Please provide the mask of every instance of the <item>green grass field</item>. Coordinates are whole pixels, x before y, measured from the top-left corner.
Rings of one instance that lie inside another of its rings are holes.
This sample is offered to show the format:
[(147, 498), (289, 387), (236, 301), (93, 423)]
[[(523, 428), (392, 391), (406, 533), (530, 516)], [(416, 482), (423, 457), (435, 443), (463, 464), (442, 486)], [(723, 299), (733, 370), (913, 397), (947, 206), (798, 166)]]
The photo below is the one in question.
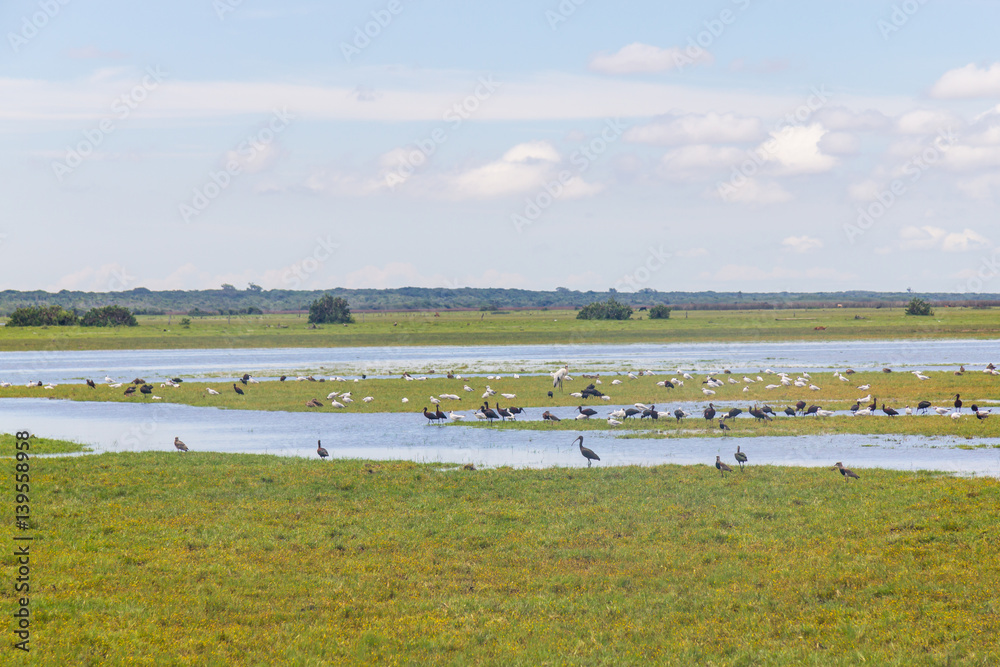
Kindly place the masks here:
[(457, 312), (359, 313), (356, 325), (326, 325), (310, 330), (304, 315), (278, 315), (194, 318), (189, 328), (182, 327), (178, 316), (139, 316), (140, 327), (109, 329), (73, 327), (26, 328), (0, 328), (0, 351), (37, 350), (235, 348), (454, 345), (561, 344), (717, 341), (828, 340), (931, 338), (994, 338), (1000, 336), (1000, 316), (992, 309), (938, 308), (932, 317), (907, 317), (901, 309), (831, 309), (807, 310), (735, 311), (704, 311), (674, 312), (669, 320), (649, 320), (644, 313), (635, 313), (631, 321), (580, 321), (572, 310), (522, 311), (503, 313)]
[[(996, 665), (1000, 660), (1000, 567), (996, 518), (1000, 481), (862, 468), (849, 484), (830, 469), (751, 467), (723, 478), (710, 466), (472, 471), (450, 466), (174, 452), (110, 454), (32, 461), (32, 665), (164, 664), (725, 665)], [(13, 581), (15, 568), (10, 555), (3, 559), (3, 579)], [(5, 611), (15, 608), (10, 585), (0, 593)]]

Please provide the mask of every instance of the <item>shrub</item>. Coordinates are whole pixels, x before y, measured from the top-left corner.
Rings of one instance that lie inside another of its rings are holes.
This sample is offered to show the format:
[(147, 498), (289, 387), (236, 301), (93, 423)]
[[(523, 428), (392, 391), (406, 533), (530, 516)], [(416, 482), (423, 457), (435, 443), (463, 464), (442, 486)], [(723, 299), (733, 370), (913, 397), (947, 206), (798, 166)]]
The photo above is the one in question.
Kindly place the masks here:
[(31, 306), (18, 308), (10, 315), (7, 326), (70, 326), (78, 323), (78, 316), (73, 312), (67, 310), (57, 305), (50, 306)]
[(80, 322), (81, 326), (95, 326), (99, 327), (118, 326), (137, 326), (138, 324), (134, 316), (130, 310), (122, 306), (110, 305), (99, 308), (94, 308), (87, 312)]
[(345, 298), (339, 297), (335, 298), (328, 294), (315, 301), (310, 305), (308, 322), (312, 324), (330, 323), (334, 324), (339, 323), (354, 323), (354, 319), (351, 315), (349, 305)]
[(928, 316), (934, 314), (930, 304), (922, 299), (915, 297), (914, 296), (908, 304), (905, 311), (905, 315)]
[(577, 319), (592, 320), (626, 320), (631, 317), (633, 310), (630, 306), (618, 302), (611, 297), (605, 302), (594, 302), (582, 308), (577, 314)]
[(668, 306), (660, 304), (652, 307), (649, 311), (649, 319), (669, 319), (670, 315), (672, 309)]

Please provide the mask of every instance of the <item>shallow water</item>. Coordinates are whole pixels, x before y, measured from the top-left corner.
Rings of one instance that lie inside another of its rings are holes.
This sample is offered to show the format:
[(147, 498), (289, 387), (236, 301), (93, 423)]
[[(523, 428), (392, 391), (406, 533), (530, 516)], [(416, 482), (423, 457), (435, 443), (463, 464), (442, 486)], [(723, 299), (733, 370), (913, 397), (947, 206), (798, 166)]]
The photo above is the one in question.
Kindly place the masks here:
[[(348, 414), (239, 411), (178, 405), (71, 402), (42, 399), (7, 399), (0, 401), (0, 432), (30, 430), (46, 437), (75, 441), (92, 445), (97, 453), (152, 450), (174, 451), (173, 438), (178, 435), (193, 451), (233, 452), (315, 457), (318, 438), (334, 457), (452, 463), (525, 468), (580, 467), (587, 464), (573, 443), (577, 433), (489, 429), (428, 425), (420, 414), (406, 413)], [(601, 456), (600, 466), (713, 463), (717, 454), (730, 464), (737, 444), (748, 454), (751, 465), (828, 466), (839, 460), (852, 469), (875, 467), (910, 470), (924, 469), (1000, 477), (999, 439), (968, 440), (950, 437), (856, 435), (736, 438), (622, 439), (611, 433), (584, 432), (585, 444)], [(989, 448), (965, 450), (958, 445), (989, 445)], [(536, 419), (542, 410), (533, 408), (531, 418)]]
[(906, 340), (902, 341), (847, 341), (825, 342), (792, 341), (755, 343), (688, 343), (609, 345), (454, 346), (173, 350), (0, 352), (0, 380), (21, 384), (36, 380), (47, 382), (79, 382), (88, 377), (100, 381), (107, 375), (126, 382), (138, 376), (148, 379), (180, 376), (188, 379), (240, 375), (247, 371), (260, 378), (276, 377), (281, 374), (305, 374), (385, 376), (407, 370), (413, 373), (459, 369), (464, 373), (548, 372), (567, 363), (575, 371), (591, 369), (650, 369), (673, 372), (676, 368), (708, 372), (729, 368), (736, 372), (754, 372), (767, 368), (789, 372), (852, 368), (863, 371), (888, 367), (901, 370), (956, 368), (961, 364), (982, 367), (991, 360), (997, 361), (998, 340)]

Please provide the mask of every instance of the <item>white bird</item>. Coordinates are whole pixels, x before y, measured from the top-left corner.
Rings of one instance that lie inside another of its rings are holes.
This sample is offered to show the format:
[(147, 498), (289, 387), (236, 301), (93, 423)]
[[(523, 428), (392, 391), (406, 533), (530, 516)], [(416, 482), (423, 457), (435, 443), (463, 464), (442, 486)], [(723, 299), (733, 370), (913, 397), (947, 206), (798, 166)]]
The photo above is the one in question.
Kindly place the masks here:
[(634, 407), (639, 409), (642, 410), (650, 410), (649, 406), (646, 405), (642, 403), (636, 403), (635, 402)]
[(488, 384), (486, 387), (486, 394), (491, 395), (495, 395), (496, 391), (492, 389)]
[(485, 392), (481, 395), (481, 398), (487, 399), (491, 395), (489, 391)]
[(746, 376), (745, 376), (742, 378), (744, 383), (753, 383), (756, 381)]
[(609, 417), (607, 421), (608, 425), (615, 426), (622, 425), (623, 422), (614, 419)]
[(962, 415), (958, 412), (955, 412), (951, 414), (951, 419), (956, 420), (960, 419)]
[(780, 385), (770, 384), (765, 386), (765, 389), (772, 390), (780, 387)]
[(582, 393), (580, 392), (574, 392), (569, 395), (573, 396), (571, 397), (582, 398)]
[(738, 384), (738, 381), (734, 378), (729, 378), (728, 382), (731, 384)]
[(252, 378), (248, 378), (248, 383), (251, 384), (257, 384), (261, 383), (257, 379), (250, 377)]
[(401, 400), (402, 404), (403, 402), (404, 404), (409, 402), (409, 399), (405, 397), (404, 396)]
[(786, 377), (781, 380), (781, 385), (784, 386), (788, 386), (792, 384), (792, 381), (788, 378)]
[(341, 408), (345, 407), (345, 405), (337, 401), (333, 401), (330, 405), (334, 408)]
[(845, 376), (842, 375), (838, 377), (840, 380), (845, 382), (849, 382), (849, 378)]
[(116, 389), (114, 388), (119, 388), (124, 385), (122, 384), (124, 383), (117, 383), (115, 384), (109, 385), (109, 388)]
[(595, 382), (596, 385), (600, 385), (603, 384), (601, 380), (599, 379), (598, 378)]
[(332, 400), (336, 398), (339, 394), (339, 392), (335, 391), (330, 393), (326, 396), (327, 400)]
[(873, 414), (871, 408), (863, 408), (865, 409), (860, 409), (854, 412), (854, 416), (870, 416)]
[(804, 372), (802, 374), (803, 378), (810, 379), (811, 376), (808, 373)]
[(756, 380), (759, 382), (763, 382), (764, 381), (762, 377), (761, 376), (757, 376)]
[(551, 374), (553, 378), (553, 388), (557, 387), (561, 387), (565, 379), (569, 374), (568, 367), (564, 365), (564, 367)]
[(686, 379), (694, 379), (693, 376), (686, 372), (681, 375)]
[(367, 396), (362, 399), (364, 403), (367, 403), (372, 402), (374, 399), (375, 398), (371, 396)]
[(628, 374), (627, 372), (627, 377), (631, 379), (637, 379), (637, 377), (634, 373), (630, 372)]
[(872, 397), (870, 393), (866, 396), (858, 399), (857, 400), (858, 403), (862, 403), (870, 401)]
[(0, 382), (0, 387), (8, 387), (12, 386), (11, 383), (7, 382)]
[(209, 388), (206, 388), (207, 393), (211, 395), (219, 395), (219, 391), (212, 389), (214, 388), (207, 387)]
[(108, 376), (106, 376), (104, 380), (106, 383), (110, 384), (114, 382), (114, 380)]
[(151, 395), (151, 399), (154, 400), (162, 400), (162, 397), (155, 395)]
[(580, 420), (589, 419), (589, 416), (581, 413), (581, 414), (576, 415), (575, 420)]
[(613, 380), (611, 384), (614, 385), (621, 385), (623, 381), (616, 379), (614, 380)]
[(506, 393), (501, 393), (501, 396), (508, 400), (512, 400), (516, 398), (516, 394)]
[(870, 384), (866, 384), (857, 387), (858, 390), (869, 390), (871, 386)]
[(343, 396), (339, 399), (344, 403), (352, 403), (353, 401), (354, 400), (347, 396)]
[(744, 387), (742, 391), (745, 393), (749, 392), (749, 387)]
[(912, 415), (912, 409), (910, 406), (906, 406), (904, 411), (906, 415)]
[(520, 378), (519, 374), (513, 374), (513, 378), (516, 379), (520, 379)]
[(943, 416), (948, 414), (950, 413), (950, 409), (946, 407), (933, 407), (933, 410), (938, 413), (938, 414)]
[(605, 401), (611, 401), (611, 397), (607, 395), (602, 395), (600, 398)]
[(916, 376), (919, 380), (929, 380), (930, 378), (928, 376), (917, 373)]
[(816, 413), (818, 416), (822, 416), (827, 417), (835, 415), (834, 411), (827, 410), (823, 409), (818, 409)]
[(430, 402), (436, 405), (440, 404), (440, 400), (432, 396), (429, 398)]
[(626, 414), (624, 409), (620, 409), (609, 413), (609, 416), (617, 419), (621, 419), (625, 418)]
[(813, 384), (811, 384), (810, 383), (809, 388), (814, 391), (819, 391), (820, 389), (821, 388)]
[(55, 387), (55, 385), (51, 384), (45, 385), (44, 389), (54, 389)]
[(803, 380), (797, 380), (794, 382), (794, 386), (799, 387), (806, 387), (807, 383)]
[(477, 419), (481, 420), (485, 420), (488, 418), (487, 417), (482, 410), (482, 408), (474, 413), (474, 415)]
[(466, 385), (464, 385), (463, 390), (467, 392), (472, 392), (473, 390), (470, 386)]
[(458, 414), (453, 411), (449, 411), (449, 419), (453, 420), (454, 421), (460, 421), (465, 419), (465, 416), (463, 415)]
[(711, 396), (716, 394), (716, 392), (712, 390), (703, 388), (702, 390), (703, 394), (707, 396)]
[(762, 371), (766, 374), (774, 374), (774, 371), (769, 368)]

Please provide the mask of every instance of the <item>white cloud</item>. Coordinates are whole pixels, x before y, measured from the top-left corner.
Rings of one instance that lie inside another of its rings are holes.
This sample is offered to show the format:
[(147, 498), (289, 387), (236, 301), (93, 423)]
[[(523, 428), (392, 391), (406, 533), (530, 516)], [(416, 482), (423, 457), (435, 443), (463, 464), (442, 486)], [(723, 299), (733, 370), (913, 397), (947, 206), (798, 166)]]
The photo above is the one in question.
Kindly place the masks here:
[(733, 113), (720, 114), (712, 112), (707, 114), (668, 115), (662, 116), (647, 124), (633, 127), (625, 132), (624, 139), (631, 142), (661, 145), (732, 143), (755, 141), (761, 138), (761, 123), (759, 119), (739, 116)]
[(947, 252), (960, 252), (991, 247), (992, 243), (986, 238), (971, 229), (967, 228), (961, 232), (949, 232), (940, 228), (927, 225), (921, 227), (909, 226), (900, 230), (901, 246), (904, 249), (926, 250), (937, 249)]
[(843, 107), (833, 107), (825, 106), (814, 113), (814, 119), (825, 127), (832, 131), (852, 130), (859, 131), (883, 129), (889, 125), (890, 121), (883, 113), (870, 109), (859, 112)]
[(543, 141), (535, 141), (516, 145), (507, 151), (499, 160), (477, 167), (456, 175), (450, 179), (449, 189), (459, 198), (488, 198), (524, 192), (543, 186), (547, 179), (551, 177), (555, 167), (561, 159), (559, 154), (550, 143)]
[(930, 92), (932, 97), (948, 99), (961, 98), (972, 98), (995, 97), (1000, 96), (1000, 62), (981, 69), (971, 62), (966, 66), (948, 71), (935, 83)]
[(684, 174), (693, 169), (710, 169), (727, 168), (748, 158), (746, 151), (733, 147), (720, 147), (701, 144), (703, 145), (684, 146), (667, 152), (661, 160), (661, 164), (665, 172), (671, 174)]
[(785, 238), (782, 242), (782, 246), (791, 251), (798, 253), (805, 253), (823, 247), (824, 243), (820, 239), (802, 235), (804, 236), (792, 236)]
[(976, 199), (988, 200), (993, 198), (995, 192), (1000, 191), (1000, 173), (992, 173), (980, 176), (967, 181), (961, 181), (957, 183), (957, 187), (964, 192), (971, 198)]
[(818, 145), (826, 131), (819, 123), (806, 126), (789, 126), (771, 134), (771, 138), (758, 149), (781, 165), (780, 172), (784, 174), (816, 173), (830, 170), (837, 162), (836, 158), (821, 153)]
[(778, 184), (774, 182), (764, 183), (754, 178), (750, 178), (742, 185), (726, 192), (723, 201), (750, 204), (764, 204), (781, 203), (791, 200), (792, 196)]
[(917, 135), (938, 133), (960, 125), (959, 119), (949, 112), (941, 110), (918, 109), (903, 114), (896, 121), (897, 130), (901, 133)]
[(636, 42), (625, 46), (615, 53), (599, 52), (592, 57), (589, 64), (591, 70), (607, 74), (649, 73), (667, 71), (690, 64), (710, 64), (715, 59), (706, 51), (700, 48), (692, 57), (679, 47), (661, 48)]
[(972, 170), (1000, 166), (1000, 146), (970, 146), (963, 144), (950, 146), (944, 154), (943, 163), (950, 168), (956, 170)]
[(838, 155), (856, 155), (860, 150), (860, 140), (856, 135), (846, 132), (829, 132), (821, 138), (818, 144), (818, 148), (827, 153)]
[(848, 195), (853, 201), (869, 201), (874, 200), (880, 191), (880, 183), (870, 179), (862, 182), (849, 185), (847, 189)]

